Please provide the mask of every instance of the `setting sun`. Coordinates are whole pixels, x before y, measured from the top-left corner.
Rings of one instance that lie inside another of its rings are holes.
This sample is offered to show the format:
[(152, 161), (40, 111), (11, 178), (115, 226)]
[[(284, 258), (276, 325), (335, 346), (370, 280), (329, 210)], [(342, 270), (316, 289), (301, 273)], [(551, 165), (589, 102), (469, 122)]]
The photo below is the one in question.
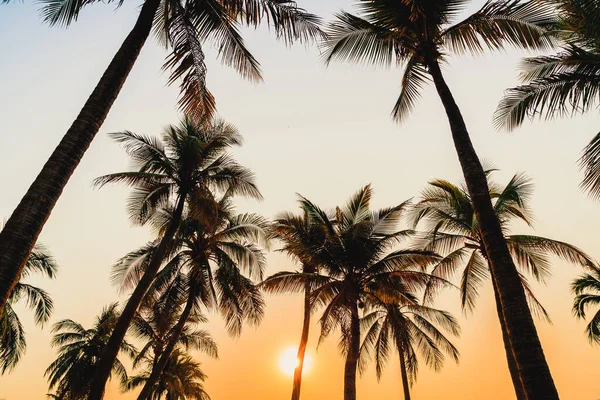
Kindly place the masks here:
[[(299, 362), (297, 355), (297, 349), (292, 347), (291, 347), (284, 350), (281, 354), (279, 364), (282, 371), (288, 375), (293, 376), (295, 368), (296, 368)], [(306, 352), (305, 356), (303, 368), (303, 373), (306, 373), (310, 368), (312, 364), (312, 360), (309, 354)]]

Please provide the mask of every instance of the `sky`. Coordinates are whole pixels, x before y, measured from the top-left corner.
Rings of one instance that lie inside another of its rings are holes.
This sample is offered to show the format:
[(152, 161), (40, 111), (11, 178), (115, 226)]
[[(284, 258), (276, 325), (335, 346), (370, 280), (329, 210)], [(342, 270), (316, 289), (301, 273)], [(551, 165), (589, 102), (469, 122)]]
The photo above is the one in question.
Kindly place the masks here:
[[(462, 177), (443, 110), (432, 86), (426, 89), (413, 115), (400, 127), (389, 116), (400, 87), (401, 69), (341, 64), (324, 65), (315, 46), (283, 46), (265, 29), (243, 31), (249, 47), (261, 63), (265, 80), (261, 84), (248, 83), (215, 59), (216, 52), (207, 43), (208, 83), (216, 98), (219, 115), (239, 128), (246, 143), (234, 152), (237, 159), (254, 171), (265, 201), (238, 201), (238, 208), (271, 217), (282, 211), (296, 211), (297, 192), (327, 209), (341, 203), (362, 186), (371, 182), (375, 191), (373, 207), (391, 206), (418, 195), (430, 179), (443, 178), (457, 183)], [(7, 219), (70, 124), (135, 21), (140, 2), (127, 0), (119, 10), (102, 2), (88, 7), (69, 29), (47, 27), (39, 17), (40, 4), (29, 1), (0, 5), (0, 169), (1, 173), (0, 218)], [(56, 306), (51, 323), (69, 317), (89, 327), (104, 305), (124, 299), (109, 282), (110, 267), (119, 257), (145, 243), (152, 235), (146, 228), (132, 227), (125, 214), (126, 189), (117, 186), (96, 190), (90, 184), (98, 175), (125, 170), (129, 165), (122, 149), (108, 138), (107, 133), (124, 130), (157, 135), (165, 125), (178, 122), (177, 87), (167, 87), (167, 74), (160, 72), (166, 52), (153, 40), (149, 40), (102, 128), (66, 188), (39, 239), (54, 255), (61, 269), (57, 280), (30, 279), (51, 293)], [(536, 215), (535, 234), (573, 243), (598, 259), (597, 236), (600, 206), (578, 188), (582, 175), (575, 164), (584, 146), (598, 131), (599, 115), (588, 115), (565, 120), (529, 123), (512, 134), (494, 130), (491, 116), (504, 90), (517, 82), (517, 67), (524, 54), (510, 50), (504, 53), (450, 59), (443, 71), (465, 118), (479, 156), (501, 169), (495, 178), (504, 183), (516, 172), (525, 171), (536, 183), (532, 205)], [(228, 338), (218, 315), (210, 315), (209, 329), (219, 345), (219, 361), (194, 353), (209, 377), (206, 386), (213, 400), (255, 399), (278, 400), (289, 396), (292, 381), (279, 367), (279, 356), (299, 341), (302, 313), (301, 296), (270, 296), (262, 325), (245, 329), (239, 338)], [(454, 312), (462, 324), (462, 337), (454, 341), (462, 354), (458, 366), (449, 361), (439, 374), (422, 367), (412, 393), (416, 399), (514, 399), (489, 282), (473, 314), (461, 314), (456, 292), (442, 296), (436, 306)], [(589, 344), (583, 334), (585, 323), (573, 318), (570, 282), (582, 271), (553, 259), (553, 276), (545, 286), (534, 285), (537, 296), (549, 312), (554, 324), (537, 321), (540, 337), (562, 400), (600, 399), (597, 372), (600, 349)], [(56, 355), (50, 346), (51, 326), (34, 327), (31, 313), (19, 306), (19, 313), (27, 331), (28, 349), (25, 358), (12, 373), (0, 377), (1, 400), (42, 399), (48, 390), (44, 371)], [(314, 361), (302, 384), (304, 400), (342, 400), (343, 362), (334, 335), (317, 348), (318, 326), (313, 324), (308, 351)], [(378, 384), (372, 366), (358, 382), (359, 399), (393, 400), (401, 397), (400, 373), (394, 358)], [(329, 20), (339, 9), (352, 10), (351, 0), (299, 0), (300, 6)], [(267, 274), (294, 268), (293, 263), (281, 254), (269, 253)], [(109, 384), (106, 400), (131, 399), (132, 395), (119, 395), (117, 384)], [(474, 0), (468, 11), (475, 11), (484, 1)], [(520, 232), (531, 233), (531, 229), (516, 225)]]

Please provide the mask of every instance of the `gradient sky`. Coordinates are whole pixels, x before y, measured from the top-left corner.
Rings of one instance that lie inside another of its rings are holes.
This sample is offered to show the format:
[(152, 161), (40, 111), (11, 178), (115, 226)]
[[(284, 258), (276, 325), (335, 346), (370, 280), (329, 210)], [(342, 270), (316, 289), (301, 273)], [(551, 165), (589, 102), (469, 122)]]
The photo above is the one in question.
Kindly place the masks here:
[[(262, 203), (241, 201), (238, 208), (272, 217), (282, 210), (296, 210), (296, 191), (326, 208), (341, 203), (364, 184), (373, 183), (376, 207), (389, 206), (418, 195), (432, 177), (458, 181), (461, 176), (442, 106), (431, 87), (426, 90), (417, 110), (402, 127), (391, 122), (390, 112), (400, 88), (401, 70), (336, 64), (325, 69), (316, 48), (301, 46), (287, 48), (262, 29), (245, 32), (248, 45), (262, 64), (265, 83), (249, 84), (214, 59), (215, 50), (208, 50), (208, 83), (217, 100), (220, 116), (239, 127), (246, 144), (234, 152), (239, 161), (253, 169), (265, 199)], [(0, 6), (0, 170), (2, 174), (0, 218), (7, 218), (71, 123), (136, 18), (139, 3), (127, 1), (116, 13), (113, 5), (97, 4), (88, 8), (70, 29), (50, 28), (40, 22), (39, 5), (27, 2)], [(127, 168), (127, 161), (121, 148), (107, 138), (106, 133), (126, 129), (145, 134), (157, 134), (164, 125), (177, 122), (177, 87), (166, 87), (167, 76), (160, 71), (165, 52), (150, 39), (101, 130), (65, 190), (39, 240), (51, 250), (60, 265), (60, 276), (54, 281), (31, 279), (52, 294), (56, 309), (51, 322), (68, 317), (89, 326), (103, 306), (120, 298), (109, 282), (110, 264), (151, 237), (147, 229), (131, 227), (125, 215), (126, 190), (117, 186), (95, 191), (90, 185), (94, 177)], [(594, 115), (549, 123), (530, 123), (511, 135), (493, 130), (491, 116), (504, 89), (516, 83), (516, 68), (521, 54), (510, 51), (483, 57), (452, 59), (444, 72), (465, 117), (479, 155), (502, 170), (496, 177), (504, 183), (516, 171), (526, 171), (537, 183), (532, 205), (536, 213), (536, 233), (575, 244), (599, 259), (597, 226), (600, 219), (600, 207), (577, 188), (582, 175), (575, 166), (581, 150), (598, 130), (600, 118)], [(227, 337), (217, 315), (211, 315), (210, 329), (219, 344), (220, 360), (214, 361), (198, 355), (209, 377), (207, 387), (214, 400), (254, 399), (276, 400), (288, 398), (292, 380), (279, 369), (278, 356), (300, 338), (301, 300), (298, 296), (269, 297), (267, 312), (261, 327), (246, 329), (238, 340)], [(422, 368), (413, 392), (416, 399), (514, 399), (489, 282), (474, 314), (466, 317), (459, 312), (457, 294), (446, 294), (437, 304), (459, 315), (464, 333), (456, 343), (461, 353), (460, 365), (448, 363), (440, 374)], [(600, 397), (597, 368), (600, 350), (589, 345), (583, 335), (584, 322), (572, 318), (569, 284), (579, 271), (556, 260), (553, 277), (545, 287), (535, 286), (539, 299), (549, 309), (554, 325), (538, 322), (540, 336), (562, 399), (594, 400)], [(56, 354), (49, 346), (51, 326), (33, 327), (31, 314), (19, 307), (29, 343), (27, 355), (14, 372), (0, 378), (0, 397), (7, 400), (42, 399), (48, 388), (43, 373)], [(334, 335), (316, 350), (316, 324), (309, 345), (314, 367), (304, 375), (303, 398), (310, 400), (342, 400), (343, 363)], [(402, 394), (397, 363), (394, 358), (379, 385), (371, 368), (358, 384), (359, 399), (398, 400)], [(301, 6), (326, 18), (341, 8), (351, 10), (350, 0), (302, 0)], [(284, 255), (270, 254), (268, 273), (294, 267)], [(110, 385), (106, 400), (134, 398), (119, 395), (115, 385)], [(475, 0), (472, 11), (484, 2)]]

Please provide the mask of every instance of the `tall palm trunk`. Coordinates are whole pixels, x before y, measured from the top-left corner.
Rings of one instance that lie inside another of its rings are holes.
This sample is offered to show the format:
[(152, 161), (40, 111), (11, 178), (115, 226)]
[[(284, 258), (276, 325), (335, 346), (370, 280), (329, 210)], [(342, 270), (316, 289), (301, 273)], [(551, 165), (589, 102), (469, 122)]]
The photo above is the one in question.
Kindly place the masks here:
[(360, 324), (357, 304), (354, 301), (351, 305), (351, 316), (349, 338), (349, 348), (345, 364), (344, 377), (344, 400), (356, 400), (356, 379), (360, 347)]
[[(443, 77), (438, 61), (431, 58), (428, 62), (429, 70), (448, 117), (455, 146), (470, 196), (473, 202), (477, 220), (483, 234), (483, 240), (486, 252), (489, 256), (492, 273), (495, 277), (501, 306), (506, 324), (506, 329), (510, 344), (528, 400), (555, 400), (559, 398), (530, 312), (519, 276), (503, 236), (500, 225), (491, 202), (485, 173), (472, 144), (460, 110), (454, 99), (452, 94)], [(507, 358), (511, 356), (507, 352)]]
[(147, 0), (144, 4), (133, 28), (119, 49), (77, 117), (36, 178), (0, 233), (0, 314), (4, 308), (13, 289), (20, 277), (25, 263), (43, 227), (69, 179), (100, 128), (123, 85), (151, 31), (153, 20), (161, 0)]
[(103, 396), (106, 383), (110, 375), (111, 368), (118, 354), (120, 346), (135, 314), (146, 293), (153, 281), (172, 243), (180, 223), (187, 195), (184, 193), (180, 193), (173, 216), (156, 250), (152, 255), (151, 259), (142, 276), (119, 317), (116, 325), (100, 359), (91, 384), (90, 394), (88, 400), (101, 400)]
[(398, 344), (398, 348), (400, 364), (401, 375), (402, 379), (404, 396), (404, 400), (410, 400), (411, 396), (410, 395), (410, 386), (407, 371), (405, 359), (405, 354), (404, 350), (403, 341), (399, 338), (395, 338)]
[(291, 400), (299, 400), (301, 387), (302, 374), (309, 333), (311, 312), (310, 295), (310, 286), (305, 284), (304, 303), (304, 314), (301, 338), (297, 354), (298, 364), (294, 371), (293, 388)]
[(196, 296), (196, 286), (191, 284), (186, 305), (180, 317), (171, 334), (167, 345), (159, 358), (157, 363), (154, 364), (149, 378), (144, 385), (143, 389), (138, 396), (136, 400), (145, 400), (150, 399), (152, 389), (159, 380), (178, 341), (190, 315), (193, 307)]
[(500, 302), (500, 300), (494, 277), (492, 277), (493, 284), (493, 288), (499, 321), (501, 326), (503, 340), (506, 353), (508, 366), (515, 391), (517, 400), (527, 400), (527, 397), (523, 387), (523, 384), (520, 379), (517, 365), (511, 347), (503, 311)]

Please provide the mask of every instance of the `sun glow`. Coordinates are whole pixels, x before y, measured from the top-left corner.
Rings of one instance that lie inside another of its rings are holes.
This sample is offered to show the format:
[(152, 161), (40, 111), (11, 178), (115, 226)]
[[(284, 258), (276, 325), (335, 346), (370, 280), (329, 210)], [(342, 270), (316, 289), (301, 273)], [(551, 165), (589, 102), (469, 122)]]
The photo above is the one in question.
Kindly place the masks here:
[[(299, 361), (297, 357), (297, 348), (290, 347), (283, 351), (280, 357), (279, 364), (282, 371), (289, 376), (293, 376), (295, 369), (298, 365)], [(312, 364), (312, 359), (308, 353), (306, 353), (304, 358), (303, 369), (303, 374), (307, 372), (311, 368)]]

